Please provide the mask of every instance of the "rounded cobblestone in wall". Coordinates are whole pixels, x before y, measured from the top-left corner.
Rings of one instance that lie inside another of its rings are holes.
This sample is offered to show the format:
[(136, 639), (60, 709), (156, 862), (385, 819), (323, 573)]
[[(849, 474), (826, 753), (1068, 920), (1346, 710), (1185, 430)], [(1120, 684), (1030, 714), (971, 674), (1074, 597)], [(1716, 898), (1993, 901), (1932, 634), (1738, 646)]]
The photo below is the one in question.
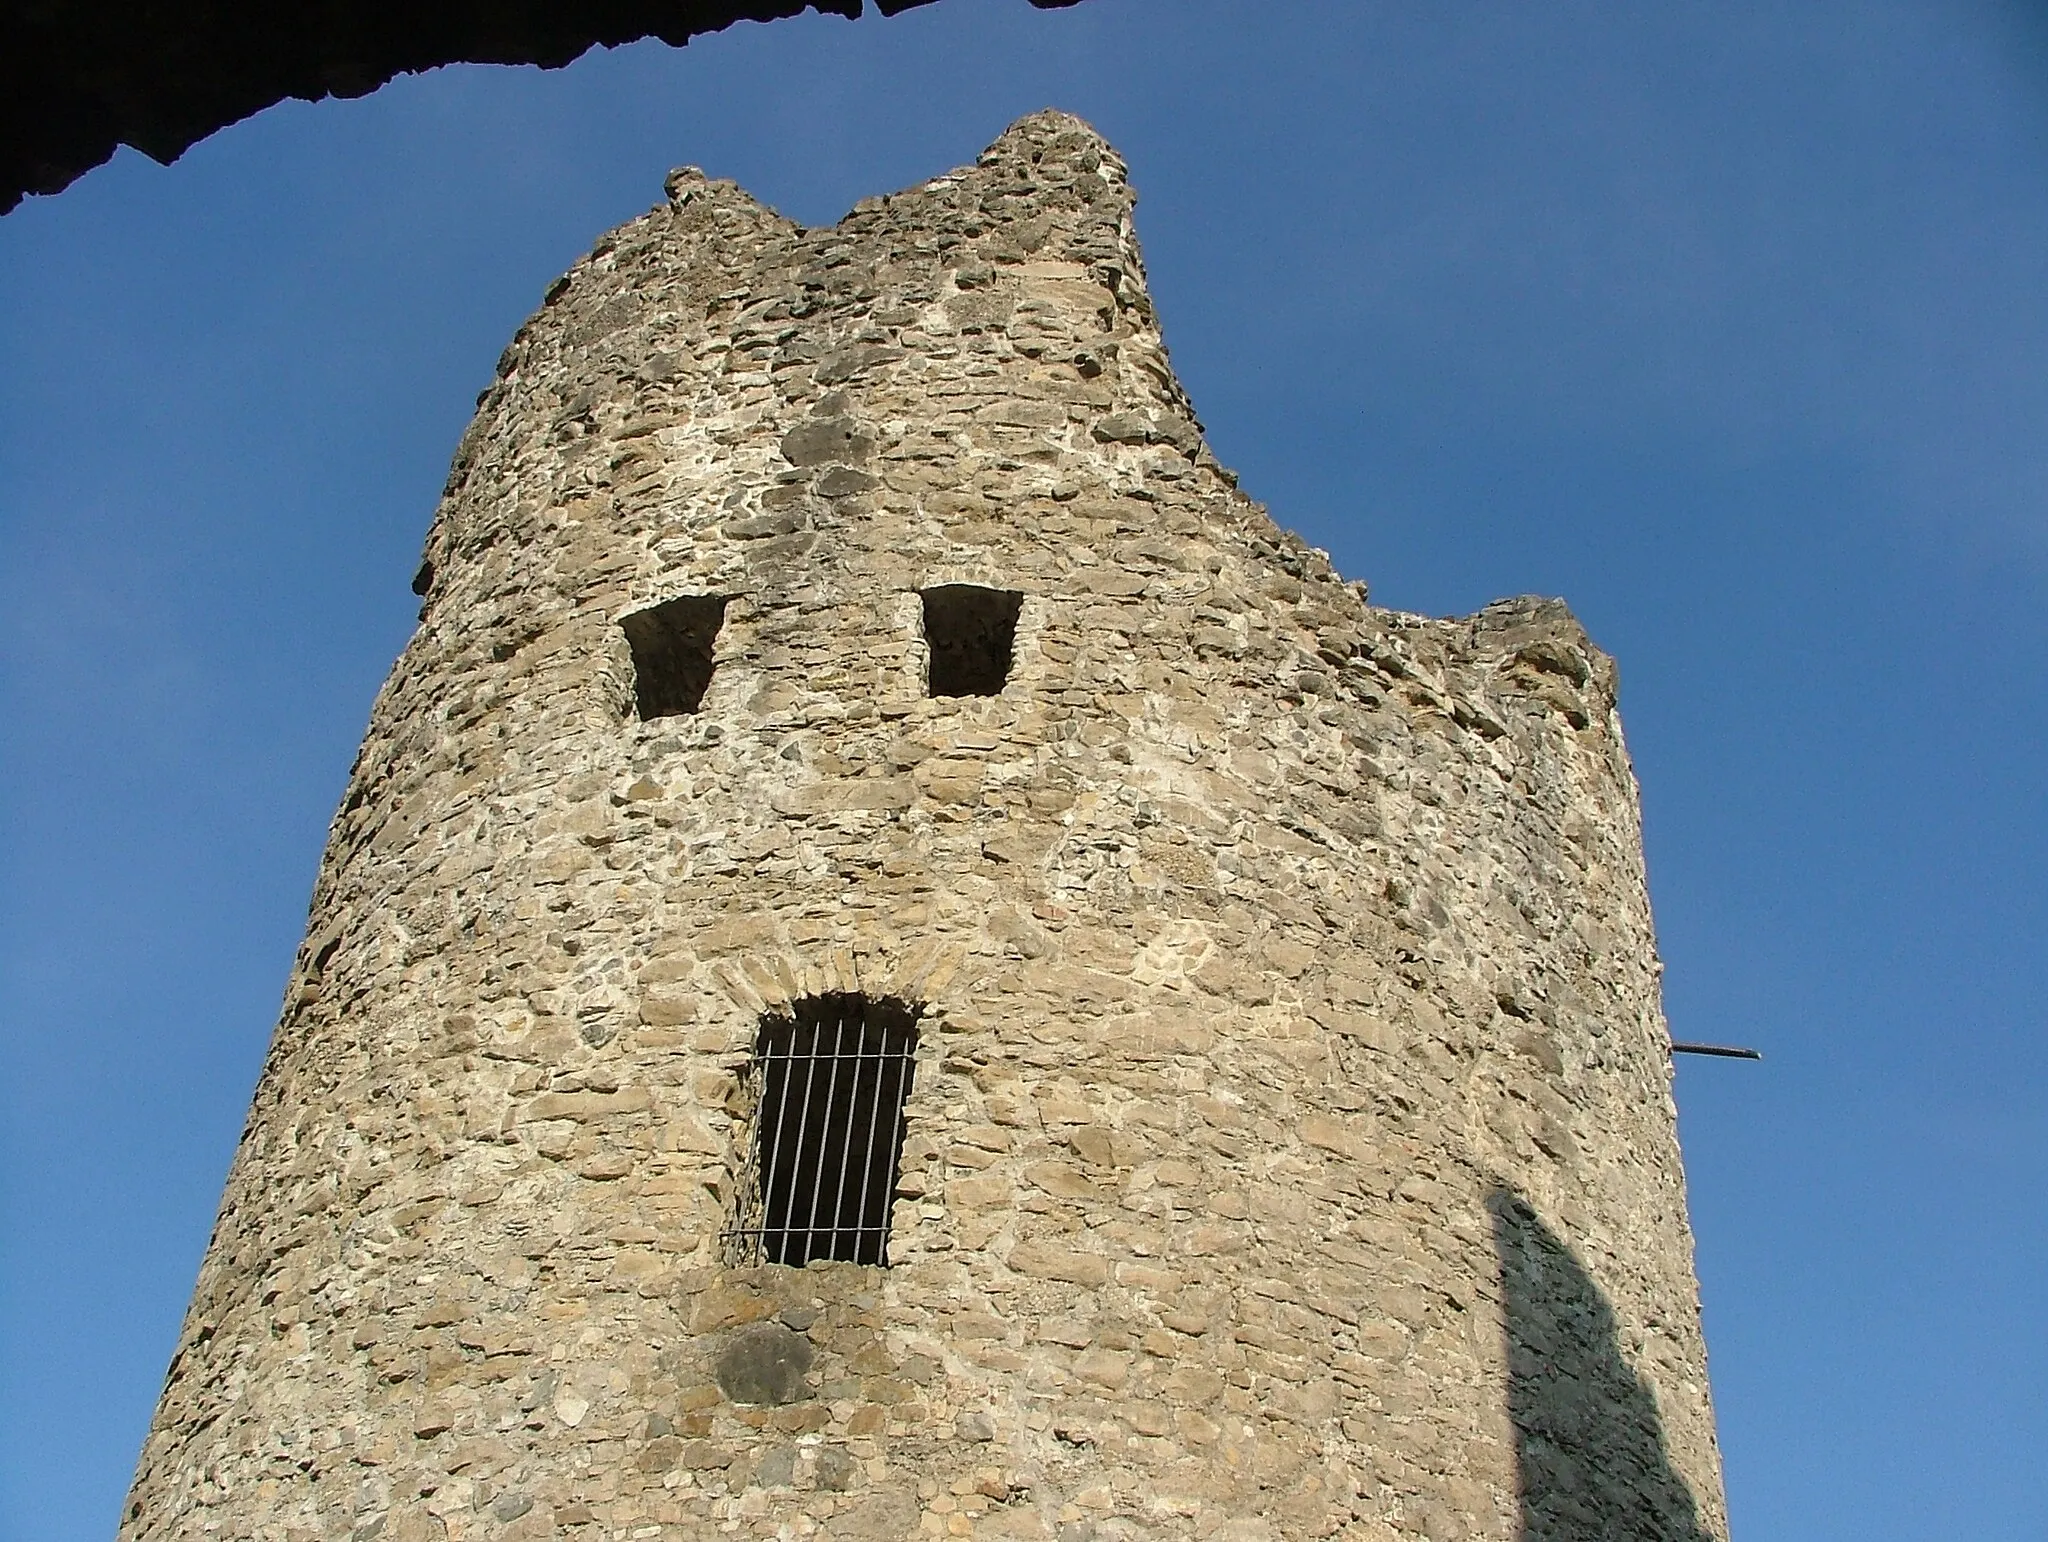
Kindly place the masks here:
[(721, 1391), (736, 1404), (784, 1405), (797, 1400), (804, 1393), (805, 1375), (813, 1362), (808, 1340), (780, 1323), (764, 1323), (739, 1330), (718, 1352), (715, 1380)]
[[(421, 625), (379, 699), (320, 873), (303, 950), (125, 1518), (129, 1538), (1167, 1538), (1726, 1537), (1632, 778), (1614, 709), (1615, 671), (1558, 602), (1515, 599), (1449, 622), (1379, 610), (1247, 498), (1213, 457), (1165, 359), (1117, 156), (1076, 119), (1044, 113), (1017, 124), (974, 165), (807, 231), (692, 169), (560, 280), (505, 353), (459, 450), (426, 547)], [(753, 1058), (763, 1027), (822, 997), (896, 1002), (919, 1013), (885, 1267), (737, 1259), (761, 1094)], [(994, 694), (928, 694), (927, 593), (1011, 593), (1008, 670)], [(716, 624), (708, 685), (643, 694), (624, 619), (689, 595)]]

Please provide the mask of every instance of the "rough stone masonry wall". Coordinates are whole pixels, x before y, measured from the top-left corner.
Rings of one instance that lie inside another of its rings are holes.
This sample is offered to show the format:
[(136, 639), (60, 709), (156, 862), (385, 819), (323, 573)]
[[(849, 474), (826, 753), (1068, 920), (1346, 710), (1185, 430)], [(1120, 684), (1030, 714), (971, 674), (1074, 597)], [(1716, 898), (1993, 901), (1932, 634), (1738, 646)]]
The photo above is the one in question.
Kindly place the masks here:
[[(1556, 602), (1515, 600), (1453, 622), (1380, 611), (1250, 501), (1211, 456), (1167, 363), (1133, 238), (1124, 168), (1084, 124), (1049, 113), (1018, 124), (973, 166), (807, 231), (694, 170), (572, 269), (508, 349), (460, 450), (427, 546), (422, 623), (380, 698), (317, 884), (310, 928), (122, 1529), (147, 1538), (1199, 1538), (1725, 1536), (1632, 778), (1614, 710), (1614, 670)], [(890, 1266), (727, 1267), (719, 1246), (747, 1136), (743, 1070), (763, 1011), (836, 989), (898, 996), (925, 1006)], [(1023, 591), (1015, 670), (999, 697), (927, 698), (918, 589), (952, 581)], [(684, 592), (731, 596), (700, 714), (638, 722), (621, 615)], [(807, 1369), (784, 1401), (736, 1401), (733, 1346)], [(1570, 1357), (1606, 1334), (1616, 1346), (1611, 1387)], [(1635, 1397), (1649, 1423), (1620, 1430), (1603, 1412)]]

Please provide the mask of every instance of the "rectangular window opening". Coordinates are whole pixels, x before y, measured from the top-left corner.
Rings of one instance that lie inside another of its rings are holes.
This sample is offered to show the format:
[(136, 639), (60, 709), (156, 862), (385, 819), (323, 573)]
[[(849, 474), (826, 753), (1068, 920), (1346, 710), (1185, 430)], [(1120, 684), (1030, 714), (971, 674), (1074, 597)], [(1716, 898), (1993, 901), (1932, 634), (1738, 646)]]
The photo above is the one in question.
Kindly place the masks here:
[(630, 645), (634, 667), (637, 713), (642, 720), (698, 712), (713, 672), (713, 649), (728, 600), (714, 595), (685, 595), (623, 617), (620, 623)]
[(945, 585), (922, 590), (924, 625), (929, 651), (928, 694), (936, 698), (1000, 694), (1011, 670), (1022, 594), (972, 585)]
[(886, 1267), (890, 1216), (899, 1177), (905, 1106), (912, 1084), (919, 1009), (901, 1002), (835, 993), (798, 1001), (787, 1015), (763, 1018), (749, 1069), (755, 1111), (747, 1167), (738, 1186), (736, 1224), (727, 1236), (735, 1262), (801, 1266), (819, 1258)]

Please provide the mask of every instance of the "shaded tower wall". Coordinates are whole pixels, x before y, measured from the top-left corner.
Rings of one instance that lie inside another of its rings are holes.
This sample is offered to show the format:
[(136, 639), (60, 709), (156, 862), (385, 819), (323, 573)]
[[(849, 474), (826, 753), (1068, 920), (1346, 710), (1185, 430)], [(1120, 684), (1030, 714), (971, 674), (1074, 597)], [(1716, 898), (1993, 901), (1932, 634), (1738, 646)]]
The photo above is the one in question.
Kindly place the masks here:
[[(1284, 1538), (1726, 1536), (1632, 777), (1614, 709), (1614, 669), (1557, 602), (1519, 599), (1449, 622), (1373, 609), (1215, 463), (1167, 362), (1133, 236), (1124, 167), (1083, 123), (1048, 113), (1021, 121), (974, 165), (809, 231), (692, 170), (567, 274), (509, 348), (461, 446), (426, 548), (421, 625), (380, 697), (317, 883), (310, 927), (123, 1525), (138, 1538)], [(921, 1010), (887, 1268), (738, 1262), (731, 1244), (756, 1117), (749, 1063), (763, 1019), (841, 992)], [(951, 584), (1019, 593), (1012, 664), (998, 695), (930, 696), (922, 591)], [(627, 619), (683, 595), (723, 600), (699, 709), (643, 720)]]

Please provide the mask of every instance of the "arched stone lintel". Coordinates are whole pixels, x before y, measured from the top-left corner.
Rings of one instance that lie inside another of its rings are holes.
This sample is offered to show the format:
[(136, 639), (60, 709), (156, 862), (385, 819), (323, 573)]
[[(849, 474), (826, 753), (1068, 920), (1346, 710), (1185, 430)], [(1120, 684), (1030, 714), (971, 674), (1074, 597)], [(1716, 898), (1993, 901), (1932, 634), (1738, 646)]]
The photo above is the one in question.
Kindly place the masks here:
[(718, 960), (711, 965), (709, 974), (733, 1021), (757, 1022), (762, 1016), (786, 1013), (805, 998), (844, 993), (897, 1000), (920, 1007), (928, 1025), (945, 1021), (945, 994), (969, 956), (964, 942), (926, 942), (888, 954), (840, 945), (814, 950), (768, 946), (739, 958)]

